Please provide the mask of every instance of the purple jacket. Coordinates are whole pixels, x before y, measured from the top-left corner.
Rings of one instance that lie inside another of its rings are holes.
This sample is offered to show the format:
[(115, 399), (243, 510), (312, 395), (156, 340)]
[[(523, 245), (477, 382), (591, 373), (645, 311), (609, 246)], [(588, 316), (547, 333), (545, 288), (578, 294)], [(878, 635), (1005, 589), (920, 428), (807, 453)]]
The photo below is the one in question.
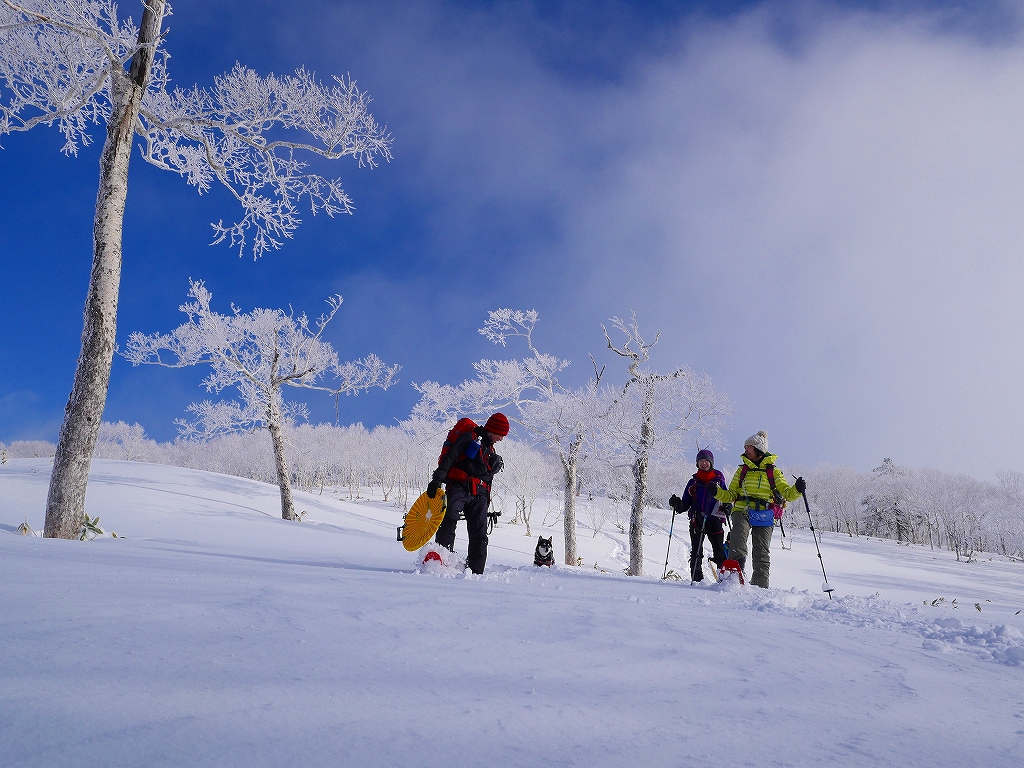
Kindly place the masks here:
[[(706, 483), (698, 480), (695, 473), (688, 482), (682, 495), (682, 504), (677, 511), (687, 511), (691, 525), (699, 531), (702, 526), (707, 533), (716, 533), (722, 530), (722, 519), (710, 514), (716, 507), (715, 491), (717, 487), (728, 488), (723, 472), (713, 469), (714, 477)], [(708, 515), (706, 523), (703, 518)]]

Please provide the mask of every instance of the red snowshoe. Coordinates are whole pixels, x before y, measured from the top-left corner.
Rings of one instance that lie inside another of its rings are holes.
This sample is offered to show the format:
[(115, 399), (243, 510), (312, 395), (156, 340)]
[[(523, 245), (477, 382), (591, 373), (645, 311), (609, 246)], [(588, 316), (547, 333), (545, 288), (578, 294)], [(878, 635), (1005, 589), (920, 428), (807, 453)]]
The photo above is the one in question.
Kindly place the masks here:
[(745, 584), (742, 567), (738, 561), (733, 559), (727, 559), (722, 562), (719, 574), (719, 582), (725, 579), (729, 573), (734, 573), (738, 576), (740, 584)]

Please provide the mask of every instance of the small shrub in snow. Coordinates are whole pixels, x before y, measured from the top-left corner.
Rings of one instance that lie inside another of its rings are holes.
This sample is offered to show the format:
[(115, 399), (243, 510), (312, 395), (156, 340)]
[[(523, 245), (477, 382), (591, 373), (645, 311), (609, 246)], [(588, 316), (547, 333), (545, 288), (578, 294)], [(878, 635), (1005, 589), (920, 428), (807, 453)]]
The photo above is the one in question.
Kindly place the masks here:
[(92, 540), (105, 533), (99, 524), (99, 517), (92, 518), (85, 512), (79, 536), (80, 541)]

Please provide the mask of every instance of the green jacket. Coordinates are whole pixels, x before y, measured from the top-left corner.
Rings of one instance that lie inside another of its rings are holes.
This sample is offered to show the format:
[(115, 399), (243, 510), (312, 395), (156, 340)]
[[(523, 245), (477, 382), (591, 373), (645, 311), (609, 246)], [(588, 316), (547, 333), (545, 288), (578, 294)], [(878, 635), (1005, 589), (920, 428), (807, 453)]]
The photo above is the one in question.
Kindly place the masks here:
[[(776, 488), (785, 501), (794, 501), (800, 497), (799, 492), (787, 482), (783, 472), (777, 467), (777, 455), (767, 453), (758, 464), (743, 455), (741, 467), (736, 470), (727, 489), (718, 488), (714, 498), (724, 503), (733, 503), (735, 511), (744, 511), (753, 506), (759, 501), (766, 505), (773, 503), (772, 493), (765, 468), (769, 464), (776, 465), (774, 476)], [(747, 468), (746, 475), (740, 488), (741, 469), (744, 464)]]

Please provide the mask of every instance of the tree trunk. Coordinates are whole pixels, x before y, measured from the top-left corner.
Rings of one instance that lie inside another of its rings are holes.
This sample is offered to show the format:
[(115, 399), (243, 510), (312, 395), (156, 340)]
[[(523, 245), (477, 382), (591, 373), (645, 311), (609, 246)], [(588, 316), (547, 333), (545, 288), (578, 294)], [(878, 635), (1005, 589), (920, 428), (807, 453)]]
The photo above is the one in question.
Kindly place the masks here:
[(645, 385), (645, 390), (639, 443), (633, 468), (634, 484), (634, 492), (630, 520), (629, 540), (630, 546), (630, 561), (628, 575), (638, 576), (643, 574), (642, 537), (643, 533), (642, 522), (647, 490), (646, 486), (648, 470), (649, 452), (653, 437), (654, 399), (654, 383), (650, 382)]
[(577, 459), (581, 443), (579, 439), (574, 439), (567, 454), (561, 456), (564, 473), (564, 509), (563, 513), (564, 533), (565, 565), (578, 566), (578, 559), (576, 543), (576, 491), (578, 475)]
[(284, 438), (281, 423), (281, 413), (275, 392), (271, 403), (268, 407), (267, 427), (271, 435), (281, 499), (282, 518), (286, 520), (296, 520), (294, 504), (286, 458)]
[(635, 576), (643, 575), (642, 537), (643, 531), (642, 527), (643, 511), (646, 501), (646, 484), (648, 464), (648, 458), (646, 453), (637, 457), (633, 466), (633, 471), (635, 486), (630, 518), (629, 534), (630, 554), (630, 559), (628, 575)]
[(85, 512), (85, 499), (88, 475), (104, 409), (116, 339), (116, 321), (122, 257), (122, 233), (132, 138), (160, 30), (165, 4), (162, 0), (148, 0), (139, 35), (140, 49), (133, 60), (130, 75), (118, 70), (112, 71), (110, 88), (112, 109), (100, 162), (100, 174), (94, 223), (94, 257), (85, 309), (81, 351), (58, 440), (47, 498), (44, 532), (45, 537), (78, 539)]

